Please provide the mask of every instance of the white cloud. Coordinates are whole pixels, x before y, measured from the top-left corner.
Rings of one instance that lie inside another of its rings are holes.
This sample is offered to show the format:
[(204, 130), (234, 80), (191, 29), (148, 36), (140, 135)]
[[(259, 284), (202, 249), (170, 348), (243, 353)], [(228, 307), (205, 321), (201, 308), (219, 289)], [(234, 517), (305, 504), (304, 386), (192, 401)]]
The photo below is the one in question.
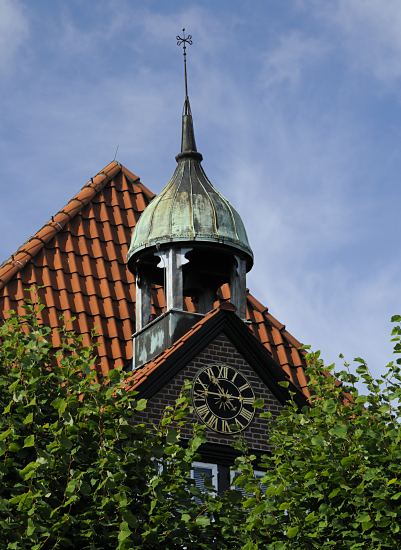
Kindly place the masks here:
[(297, 85), (305, 69), (321, 57), (326, 52), (326, 46), (323, 42), (316, 38), (305, 35), (298, 31), (292, 31), (281, 36), (276, 47), (265, 54), (262, 66), (262, 70), (261, 79), (263, 84), (268, 87), (283, 85), (289, 85), (293, 86)]
[(336, 2), (326, 3), (317, 2), (313, 11), (322, 19), (330, 24), (334, 31), (334, 38), (340, 47), (345, 47), (347, 57), (352, 64), (353, 69), (362, 69), (384, 82), (390, 82), (401, 77), (401, 2), (397, 0), (337, 0)]
[(28, 35), (28, 19), (18, 0), (0, 0), (0, 70), (8, 69), (11, 64), (17, 51)]

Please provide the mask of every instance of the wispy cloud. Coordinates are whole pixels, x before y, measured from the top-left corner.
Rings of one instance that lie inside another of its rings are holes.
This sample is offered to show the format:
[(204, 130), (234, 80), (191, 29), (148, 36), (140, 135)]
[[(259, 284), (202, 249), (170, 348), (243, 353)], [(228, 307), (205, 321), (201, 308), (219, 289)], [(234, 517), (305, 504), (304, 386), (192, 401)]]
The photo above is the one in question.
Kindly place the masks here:
[(13, 62), (16, 52), (28, 35), (28, 19), (23, 8), (18, 0), (0, 0), (0, 71), (4, 71), (10, 68)]
[[(31, 26), (21, 5), (33, 11), (29, 2), (0, 0), (0, 67), (16, 61), (29, 32), (36, 33), (31, 55), (33, 64), (17, 79), (10, 78), (11, 93), (4, 94), (3, 108), (9, 120), (0, 143), (2, 162), (0, 216), (2, 224), (1, 260), (76, 193), (80, 185), (112, 159), (119, 143), (119, 160), (138, 173), (149, 187), (158, 192), (172, 173), (179, 144), (180, 112), (183, 92), (181, 59), (173, 38), (184, 25), (195, 38), (190, 57), (190, 89), (198, 145), (204, 156), (206, 173), (238, 209), (245, 222), (255, 254), (255, 266), (249, 277), (250, 288), (299, 339), (323, 349), (325, 357), (333, 358), (341, 350), (348, 356), (365, 355), (376, 364), (386, 353), (387, 318), (399, 310), (394, 297), (401, 295), (399, 262), (389, 243), (372, 245), (378, 226), (388, 210), (388, 197), (380, 190), (380, 210), (375, 196), (366, 192), (377, 185), (369, 172), (380, 171), (391, 151), (383, 146), (380, 152), (368, 130), (369, 116), (354, 116), (360, 105), (347, 84), (364, 73), (394, 83), (401, 71), (400, 39), (396, 36), (398, 3), (389, 0), (385, 2), (341, 0), (329, 4), (307, 0), (297, 2), (297, 15), (307, 17), (306, 25), (275, 19), (272, 23), (278, 38), (266, 40), (266, 10), (258, 8), (249, 20), (237, 13), (230, 2), (195, 5), (152, 8), (153, 3), (100, 0), (83, 17), (75, 2), (37, 15), (37, 27)], [(348, 69), (347, 78), (340, 80), (332, 59)], [(394, 158), (390, 169), (395, 181), (400, 163)], [(16, 44), (5, 50), (4, 33)], [(334, 77), (334, 83), (321, 90), (319, 84)], [(249, 37), (261, 41), (248, 51)], [(234, 38), (241, 31), (241, 42)]]
[(317, 38), (309, 36), (299, 31), (290, 31), (281, 35), (276, 46), (265, 54), (262, 64), (261, 76), (261, 80), (265, 86), (270, 87), (282, 85), (292, 86), (296, 86), (299, 82), (303, 75), (303, 71), (309, 67), (320, 58), (325, 52), (327, 45)]
[(401, 3), (397, 0), (337, 0), (336, 2), (315, 4), (314, 13), (333, 28), (337, 46), (345, 50), (348, 60), (352, 65), (354, 71), (362, 70), (374, 76), (385, 83), (390, 83), (401, 78)]

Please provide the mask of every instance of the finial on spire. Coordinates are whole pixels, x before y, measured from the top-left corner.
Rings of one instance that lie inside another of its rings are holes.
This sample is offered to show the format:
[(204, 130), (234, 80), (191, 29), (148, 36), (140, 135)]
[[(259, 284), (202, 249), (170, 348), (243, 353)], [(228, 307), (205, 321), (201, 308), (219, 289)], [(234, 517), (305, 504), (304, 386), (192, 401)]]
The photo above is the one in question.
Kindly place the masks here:
[(177, 46), (183, 46), (184, 67), (185, 89), (185, 97), (187, 100), (188, 96), (188, 86), (187, 79), (186, 50), (186, 45), (192, 45), (192, 36), (190, 35), (185, 36), (185, 28), (182, 29), (183, 35), (181, 38), (178, 34), (176, 37), (177, 42)]
[(183, 30), (182, 28), (183, 36), (177, 35), (176, 38), (178, 46), (183, 46), (184, 66), (185, 88), (185, 98), (182, 116), (182, 128), (181, 151), (176, 157), (177, 162), (183, 159), (191, 158), (200, 161), (202, 160), (202, 155), (197, 151), (194, 132), (193, 123), (188, 93), (187, 71), (186, 58), (186, 49), (187, 45), (192, 45), (192, 35), (185, 35), (185, 27)]

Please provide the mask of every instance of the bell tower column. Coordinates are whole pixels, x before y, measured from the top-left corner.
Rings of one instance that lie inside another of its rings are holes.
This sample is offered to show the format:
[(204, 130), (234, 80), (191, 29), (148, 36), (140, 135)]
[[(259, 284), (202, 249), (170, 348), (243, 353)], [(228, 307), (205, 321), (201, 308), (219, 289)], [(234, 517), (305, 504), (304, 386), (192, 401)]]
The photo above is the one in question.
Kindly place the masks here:
[(236, 307), (237, 314), (241, 319), (245, 320), (246, 316), (246, 261), (235, 254), (234, 258), (234, 262), (231, 274), (230, 282), (231, 300), (232, 304)]
[(172, 247), (167, 250), (162, 252), (157, 252), (156, 254), (161, 260), (165, 269), (165, 286), (166, 308), (167, 311), (174, 309), (183, 310), (184, 303), (183, 300), (183, 275), (182, 266), (188, 262), (188, 259), (184, 256), (192, 249), (188, 248), (176, 248)]
[(151, 286), (150, 282), (148, 278), (145, 274), (140, 274), (138, 273), (136, 277), (136, 332), (140, 331), (149, 321), (150, 316), (151, 312)]

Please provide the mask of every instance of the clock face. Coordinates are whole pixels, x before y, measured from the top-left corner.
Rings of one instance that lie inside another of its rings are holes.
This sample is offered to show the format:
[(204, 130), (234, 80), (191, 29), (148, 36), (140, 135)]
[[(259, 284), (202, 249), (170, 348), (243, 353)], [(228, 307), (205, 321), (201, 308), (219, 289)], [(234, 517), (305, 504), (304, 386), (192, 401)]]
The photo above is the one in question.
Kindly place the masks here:
[(200, 369), (194, 380), (192, 391), (192, 398), (195, 411), (202, 421), (211, 429), (218, 432), (228, 434), (238, 433), (247, 427), (253, 419), (255, 395), (247, 378), (234, 368), (223, 364), (217, 364)]

